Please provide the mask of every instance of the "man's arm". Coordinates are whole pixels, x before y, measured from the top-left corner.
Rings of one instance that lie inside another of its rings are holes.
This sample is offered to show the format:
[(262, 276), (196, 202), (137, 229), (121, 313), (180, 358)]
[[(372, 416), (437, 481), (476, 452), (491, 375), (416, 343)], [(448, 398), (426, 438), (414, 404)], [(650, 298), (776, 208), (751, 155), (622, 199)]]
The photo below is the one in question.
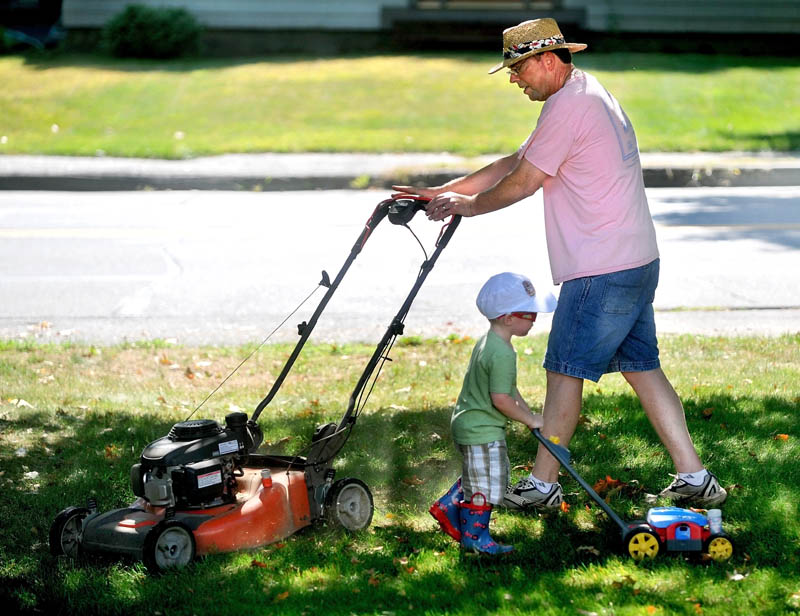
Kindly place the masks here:
[(391, 187), (399, 193), (393, 194), (395, 198), (404, 194), (418, 195), (429, 199), (445, 192), (456, 192), (460, 194), (473, 195), (493, 186), (513, 169), (517, 162), (517, 156), (516, 152), (510, 155), (503, 157), (468, 175), (450, 181), (440, 186), (432, 187), (421, 187), (397, 185)]
[(451, 215), (474, 216), (488, 213), (508, 206), (533, 194), (540, 188), (547, 177), (545, 173), (523, 158), (519, 160), (515, 167), (495, 184), (486, 190), (473, 195), (450, 192), (438, 194), (426, 205), (426, 213), (431, 220), (441, 220)]

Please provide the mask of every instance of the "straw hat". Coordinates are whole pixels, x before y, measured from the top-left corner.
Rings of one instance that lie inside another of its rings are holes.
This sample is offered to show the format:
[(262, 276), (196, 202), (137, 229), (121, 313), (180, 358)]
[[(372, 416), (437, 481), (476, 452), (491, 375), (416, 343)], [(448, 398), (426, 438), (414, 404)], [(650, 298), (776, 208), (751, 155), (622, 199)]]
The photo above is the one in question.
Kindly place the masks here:
[(555, 20), (550, 18), (543, 18), (534, 20), (528, 20), (503, 31), (503, 61), (487, 71), (491, 74), (516, 63), (532, 55), (561, 48), (565, 48), (574, 53), (586, 49), (587, 45), (579, 43), (567, 43)]

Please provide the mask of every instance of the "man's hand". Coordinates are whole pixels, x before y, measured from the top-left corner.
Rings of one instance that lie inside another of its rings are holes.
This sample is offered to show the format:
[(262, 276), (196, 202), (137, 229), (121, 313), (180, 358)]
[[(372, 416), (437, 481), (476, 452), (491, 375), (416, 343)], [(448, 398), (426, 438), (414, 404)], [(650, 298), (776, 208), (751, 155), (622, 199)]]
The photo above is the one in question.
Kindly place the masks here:
[(410, 196), (418, 196), (427, 199), (432, 199), (443, 191), (440, 187), (421, 187), (398, 185), (393, 185), (392, 189), (397, 191), (390, 196), (394, 199), (397, 199)]
[(475, 196), (469, 196), (452, 192), (445, 192), (434, 197), (426, 206), (426, 214), (430, 220), (439, 221), (449, 216), (458, 215), (468, 217), (474, 215), (474, 208)]

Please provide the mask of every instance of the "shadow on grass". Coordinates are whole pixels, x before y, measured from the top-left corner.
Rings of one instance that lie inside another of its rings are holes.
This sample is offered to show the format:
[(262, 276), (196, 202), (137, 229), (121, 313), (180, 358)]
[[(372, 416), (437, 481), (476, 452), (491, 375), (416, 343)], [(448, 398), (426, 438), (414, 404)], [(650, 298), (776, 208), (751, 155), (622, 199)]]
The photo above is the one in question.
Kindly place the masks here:
[[(576, 65), (587, 70), (621, 72), (633, 70), (652, 70), (698, 74), (743, 67), (762, 69), (782, 67), (798, 67), (799, 59), (779, 56), (758, 56), (686, 53), (679, 54), (661, 53), (624, 52), (581, 54), (576, 58)], [(169, 60), (116, 58), (109, 55), (84, 53), (33, 53), (21, 54), (26, 64), (40, 70), (62, 67), (94, 68), (127, 72), (144, 72), (151, 71), (184, 72), (220, 68), (227, 68), (258, 63), (277, 65), (292, 65), (300, 61), (297, 54), (269, 54), (241, 57), (189, 57)], [(378, 57), (399, 57), (417, 60), (454, 59), (475, 65), (476, 74), (484, 74), (487, 66), (496, 63), (496, 53), (473, 51), (456, 52), (450, 51), (416, 51), (389, 53), (377, 50), (373, 53), (357, 53), (302, 55), (302, 62), (348, 59), (356, 60)]]
[[(372, 487), (380, 514), (372, 532), (355, 538), (321, 525), (294, 536), (281, 547), (272, 546), (251, 553), (209, 557), (184, 571), (155, 578), (143, 575), (139, 564), (108, 562), (76, 564), (48, 555), (47, 530), (58, 511), (94, 495), (104, 510), (132, 501), (127, 472), (147, 443), (167, 433), (173, 422), (124, 412), (55, 415), (34, 411), (18, 421), (3, 421), (2, 430), (45, 429), (51, 436), (47, 446), (32, 447), (23, 460), (7, 450), (0, 454), (5, 483), (0, 502), (4, 531), (0, 544), (4, 564), (1, 596), (25, 611), (26, 604), (55, 613), (149, 613), (155, 605), (163, 613), (195, 614), (274, 609), (298, 614), (323, 604), (327, 614), (373, 612), (409, 604), (408, 611), (502, 611), (507, 593), (519, 598), (515, 608), (535, 610), (557, 601), (568, 572), (612, 565), (620, 554), (619, 533), (569, 477), (562, 478), (571, 512), (544, 516), (499, 512), (495, 536), (516, 546), (516, 552), (498, 563), (463, 557), (423, 512), (458, 476), (459, 463), (449, 435), (450, 408), (435, 407), (427, 410), (379, 410), (361, 416), (350, 439), (337, 461), (338, 476), (356, 476)], [(667, 556), (642, 566), (667, 572), (684, 566), (703, 578), (723, 579), (729, 568), (754, 566), (790, 578), (798, 565), (798, 508), (800, 485), (796, 444), (776, 437), (794, 429), (800, 402), (769, 395), (762, 398), (717, 395), (686, 400), (687, 421), (700, 454), (730, 492), (723, 509), (725, 524), (737, 542), (734, 558), (728, 565), (695, 568), (678, 556)], [(672, 467), (633, 395), (589, 395), (584, 397), (585, 422), (580, 425), (571, 446), (575, 467), (590, 484), (606, 475), (645, 487), (614, 495), (609, 504), (626, 519), (647, 510), (643, 492), (656, 492), (667, 483)], [(272, 434), (294, 434), (292, 449), (308, 442), (320, 417), (266, 417), (260, 421), (268, 441)], [(512, 429), (508, 440), (512, 465), (529, 462), (535, 456), (536, 442), (523, 430)], [(615, 606), (638, 605), (657, 597), (636, 596), (622, 588), (614, 591)], [(657, 604), (680, 613), (686, 598), (658, 595)], [(34, 469), (39, 472), (39, 488), (34, 490), (24, 475)], [(581, 596), (610, 591), (599, 581), (596, 588), (584, 588)], [(252, 559), (260, 565), (242, 567)], [(468, 580), (481, 579), (477, 588)]]

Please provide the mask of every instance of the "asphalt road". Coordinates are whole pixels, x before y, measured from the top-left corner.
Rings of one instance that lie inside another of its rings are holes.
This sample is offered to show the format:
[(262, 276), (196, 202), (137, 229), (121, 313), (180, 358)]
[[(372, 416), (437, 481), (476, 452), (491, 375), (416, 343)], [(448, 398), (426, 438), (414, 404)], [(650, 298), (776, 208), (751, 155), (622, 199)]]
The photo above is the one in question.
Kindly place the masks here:
[[(82, 341), (98, 344), (153, 338), (171, 339), (183, 344), (230, 344), (262, 340), (315, 289), (322, 269), (335, 276), (375, 205), (389, 195), (382, 191), (234, 192), (190, 191), (110, 192), (4, 192), (0, 192), (0, 337)], [(663, 271), (656, 302), (659, 331), (715, 335), (776, 334), (800, 331), (800, 187), (648, 189), (648, 193), (657, 228)], [(550, 286), (549, 269), (541, 225), (540, 195), (498, 213), (463, 221), (423, 288), (406, 321), (406, 335), (479, 334), (486, 326), (473, 304), (477, 291), (488, 276), (506, 270), (527, 273), (542, 290)], [(334, 297), (314, 333), (314, 340), (377, 340), (409, 290), (425, 255), (411, 232), (384, 221), (373, 234)], [(323, 294), (319, 290), (271, 340), (296, 340), (295, 324), (307, 318)], [(429, 253), (441, 226), (419, 216), (410, 224)], [(547, 331), (550, 319), (542, 315), (535, 330)]]

